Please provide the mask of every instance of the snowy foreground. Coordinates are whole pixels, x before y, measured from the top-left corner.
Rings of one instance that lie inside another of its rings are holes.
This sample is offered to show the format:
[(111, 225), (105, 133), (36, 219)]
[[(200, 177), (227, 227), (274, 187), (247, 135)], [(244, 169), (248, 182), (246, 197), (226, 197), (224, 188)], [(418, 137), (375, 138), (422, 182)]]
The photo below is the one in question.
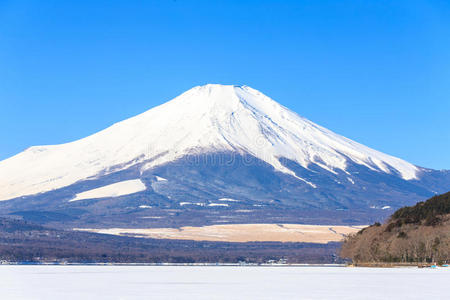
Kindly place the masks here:
[(5, 266), (0, 266), (0, 299), (7, 299), (146, 299), (359, 299), (423, 299), (428, 298), (443, 299), (449, 296), (450, 268), (428, 269), (409, 268), (387, 269), (331, 267), (201, 267), (155, 266)]

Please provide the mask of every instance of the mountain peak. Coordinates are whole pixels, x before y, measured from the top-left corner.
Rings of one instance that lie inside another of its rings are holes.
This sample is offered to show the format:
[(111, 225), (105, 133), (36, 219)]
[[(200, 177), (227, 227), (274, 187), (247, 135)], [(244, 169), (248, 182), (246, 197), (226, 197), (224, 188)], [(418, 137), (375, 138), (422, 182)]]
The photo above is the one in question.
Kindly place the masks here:
[[(191, 105), (197, 103), (219, 103), (231, 105), (239, 102), (244, 101), (250, 97), (256, 97), (262, 95), (260, 92), (247, 86), (235, 85), (209, 84), (205, 84), (207, 85), (196, 86), (185, 92), (171, 101), (167, 102), (167, 104), (174, 102), (179, 106), (182, 102), (186, 102)], [(254, 100), (265, 101), (264, 97), (260, 97)]]
[(314, 165), (334, 174), (338, 170), (346, 171), (349, 162), (359, 164), (376, 171), (393, 174), (407, 180), (416, 178), (418, 168), (407, 162), (371, 149), (332, 132), (300, 116), (258, 91), (247, 86), (209, 84), (195, 87), (166, 103), (149, 110), (137, 116), (118, 123), (98, 133), (77, 141), (60, 145), (32, 148), (6, 160), (0, 162), (0, 200), (52, 190), (66, 186), (83, 179), (138, 164), (142, 164), (142, 171), (176, 160), (197, 151), (208, 152), (227, 151), (249, 154), (273, 166), (275, 170), (291, 175), (313, 187), (317, 187), (315, 183), (304, 180), (282, 164), (279, 158), (285, 158), (293, 161), (307, 169)]

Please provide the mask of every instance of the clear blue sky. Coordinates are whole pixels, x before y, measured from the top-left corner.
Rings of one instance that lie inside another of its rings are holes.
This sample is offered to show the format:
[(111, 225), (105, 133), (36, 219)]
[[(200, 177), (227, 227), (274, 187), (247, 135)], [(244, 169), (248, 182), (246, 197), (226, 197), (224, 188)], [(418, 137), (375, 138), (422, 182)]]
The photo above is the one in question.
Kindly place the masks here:
[(245, 84), (258, 89), (303, 116), (342, 135), (379, 150), (405, 159), (418, 165), (440, 169), (450, 169), (450, 1), (366, 1), (319, 1), (184, 1), (0, 1), (0, 161), (33, 145), (62, 143), (81, 138), (171, 99), (191, 87), (205, 83)]

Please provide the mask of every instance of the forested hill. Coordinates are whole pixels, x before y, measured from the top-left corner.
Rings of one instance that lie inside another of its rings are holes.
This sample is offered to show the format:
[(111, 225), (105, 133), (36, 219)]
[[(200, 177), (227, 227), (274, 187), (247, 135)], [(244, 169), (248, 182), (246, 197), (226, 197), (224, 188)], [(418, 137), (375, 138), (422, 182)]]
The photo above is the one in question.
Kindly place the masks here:
[(352, 259), (354, 263), (373, 262), (444, 262), (450, 260), (450, 191), (448, 193), (433, 197), (424, 202), (420, 202), (413, 206), (408, 207), (404, 207), (396, 211), (384, 224), (376, 223), (347, 238), (342, 247), (341, 256)]
[(416, 224), (433, 225), (437, 225), (441, 224), (445, 215), (450, 214), (450, 191), (448, 193), (433, 197), (425, 202), (419, 202), (414, 206), (408, 207), (404, 207), (396, 211), (392, 216), (392, 221), (394, 221), (395, 226), (399, 227), (404, 224)]

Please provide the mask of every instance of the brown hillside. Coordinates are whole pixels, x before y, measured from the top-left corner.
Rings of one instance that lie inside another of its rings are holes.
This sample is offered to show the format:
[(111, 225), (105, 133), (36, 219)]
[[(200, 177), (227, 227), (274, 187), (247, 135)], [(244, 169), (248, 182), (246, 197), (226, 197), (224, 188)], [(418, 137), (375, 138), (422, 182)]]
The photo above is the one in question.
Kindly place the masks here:
[(445, 194), (433, 197), (425, 202), (421, 202), (411, 207), (404, 207), (395, 212), (385, 224), (375, 223), (375, 224), (347, 237), (341, 249), (341, 257), (350, 258), (355, 263), (406, 262), (444, 262), (450, 260), (450, 192)]

